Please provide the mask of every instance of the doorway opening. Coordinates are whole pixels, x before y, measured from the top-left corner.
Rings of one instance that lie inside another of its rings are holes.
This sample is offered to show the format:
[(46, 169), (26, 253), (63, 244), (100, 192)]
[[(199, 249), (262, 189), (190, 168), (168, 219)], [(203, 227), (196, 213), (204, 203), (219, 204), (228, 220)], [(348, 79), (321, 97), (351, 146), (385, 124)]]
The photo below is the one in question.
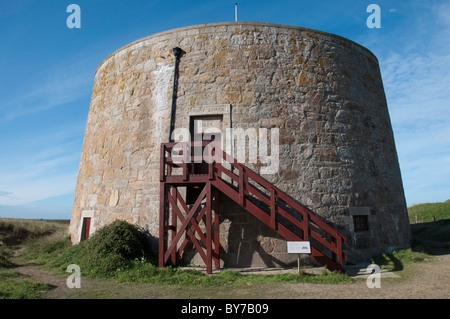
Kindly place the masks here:
[(80, 241), (84, 241), (88, 239), (89, 238), (91, 223), (91, 217), (84, 217), (83, 220), (81, 237)]

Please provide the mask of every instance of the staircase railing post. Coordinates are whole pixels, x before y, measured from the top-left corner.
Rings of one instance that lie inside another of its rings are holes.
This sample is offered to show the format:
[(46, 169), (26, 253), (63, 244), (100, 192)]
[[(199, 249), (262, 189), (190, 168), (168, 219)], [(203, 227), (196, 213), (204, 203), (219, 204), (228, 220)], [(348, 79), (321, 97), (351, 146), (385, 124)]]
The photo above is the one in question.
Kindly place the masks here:
[[(208, 166), (209, 180), (213, 180), (214, 178), (214, 169), (215, 155), (214, 157), (212, 146), (213, 142), (206, 147), (210, 148), (208, 150)], [(215, 150), (214, 148), (214, 152), (215, 154)]]
[[(171, 231), (172, 229), (171, 240), (173, 241), (175, 238), (177, 230), (177, 217), (172, 208), (171, 225)], [(172, 265), (175, 266), (176, 266), (177, 262), (177, 251), (175, 248), (172, 252), (171, 259), (172, 257)], [(177, 195), (178, 191), (176, 186), (172, 186), (172, 196), (175, 202), (176, 204), (177, 202)]]
[(308, 213), (304, 213), (303, 216), (304, 225), (303, 234), (303, 240), (305, 241), (309, 241), (310, 232), (309, 223), (309, 215)]
[(338, 235), (337, 242), (337, 253), (338, 259), (337, 261), (339, 265), (343, 266), (343, 261), (342, 242), (342, 238), (339, 236)]
[(166, 187), (165, 183), (160, 183), (160, 210), (159, 223), (160, 221), (159, 230), (159, 267), (164, 267), (164, 263), (165, 245), (165, 226), (166, 222), (165, 218), (166, 212)]
[(334, 235), (333, 234), (331, 238), (332, 248), (332, 260), (335, 262), (337, 262), (337, 260), (339, 257), (339, 253), (337, 248), (338, 246), (339, 238), (334, 237)]
[(274, 188), (273, 187), (270, 189), (271, 197), (271, 205), (270, 209), (271, 213), (271, 219), (272, 227), (275, 231), (277, 230), (276, 211), (276, 192)]
[(206, 266), (207, 272), (208, 274), (212, 273), (212, 202), (212, 189), (211, 184), (212, 183), (208, 182), (206, 188), (207, 186), (206, 203)]
[(160, 182), (164, 182), (165, 180), (165, 164), (166, 160), (165, 155), (165, 146), (166, 145), (162, 144), (160, 150)]
[(187, 143), (183, 143), (183, 162), (182, 166), (183, 172), (183, 181), (187, 181), (188, 169), (188, 160), (189, 162), (188, 154), (187, 149), (188, 151), (188, 145)]
[(214, 233), (214, 265), (216, 269), (220, 269), (220, 235), (219, 230), (220, 232), (219, 215), (219, 192), (217, 188), (214, 188), (214, 227), (213, 225)]
[(239, 168), (239, 200), (241, 205), (244, 206), (244, 169), (242, 165), (240, 165)]

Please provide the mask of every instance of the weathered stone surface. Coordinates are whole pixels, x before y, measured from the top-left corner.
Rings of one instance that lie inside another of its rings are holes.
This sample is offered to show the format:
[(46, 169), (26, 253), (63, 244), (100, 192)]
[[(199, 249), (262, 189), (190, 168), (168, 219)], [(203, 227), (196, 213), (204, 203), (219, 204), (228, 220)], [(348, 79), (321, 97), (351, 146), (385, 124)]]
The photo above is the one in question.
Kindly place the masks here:
[[(349, 237), (348, 250), (352, 258), (366, 257), (385, 248), (408, 246), (411, 239), (398, 161), (377, 58), (364, 47), (341, 37), (308, 29), (270, 24), (237, 22), (194, 26), (167, 31), (138, 40), (111, 54), (98, 68), (96, 72), (81, 158), (70, 229), (73, 243), (79, 241), (82, 213), (85, 209), (94, 212), (92, 221), (97, 229), (120, 217), (147, 228), (155, 238), (159, 238), (159, 144), (168, 141), (174, 61), (172, 48), (179, 46), (186, 52), (181, 57), (176, 119), (176, 128), (188, 128), (191, 111), (209, 105), (231, 105), (230, 128), (280, 128), (280, 160), (278, 173), (263, 176), (317, 213), (325, 217)], [(283, 265), (297, 260), (285, 252), (286, 243), (267, 227), (225, 199), (221, 211), (221, 238), (223, 265)], [(369, 220), (370, 231), (363, 236), (353, 236), (353, 219), (349, 207), (371, 207), (373, 213)], [(251, 165), (258, 173), (262, 166)]]

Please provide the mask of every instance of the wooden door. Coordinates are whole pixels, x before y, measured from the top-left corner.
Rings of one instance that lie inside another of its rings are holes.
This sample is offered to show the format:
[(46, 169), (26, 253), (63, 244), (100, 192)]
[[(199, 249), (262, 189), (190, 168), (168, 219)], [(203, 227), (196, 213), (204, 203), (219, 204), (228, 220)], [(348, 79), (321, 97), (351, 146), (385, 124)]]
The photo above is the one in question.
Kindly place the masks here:
[[(223, 119), (223, 115), (207, 115), (203, 116), (194, 116), (190, 118), (190, 131), (192, 140), (213, 141), (221, 141), (222, 137), (223, 124), (222, 126)], [(203, 163), (199, 163), (194, 165), (194, 174), (204, 174), (208, 173), (208, 166)], [(191, 150), (191, 154), (202, 154), (202, 149), (197, 149), (195, 148)]]
[(83, 218), (82, 232), (81, 241), (87, 240), (89, 237), (91, 222), (91, 217), (87, 217)]
[[(201, 115), (199, 116), (190, 116), (190, 126), (191, 140), (194, 141), (200, 140), (205, 141), (221, 141), (222, 137), (223, 123), (223, 115)], [(201, 192), (202, 187), (199, 185), (191, 185), (187, 188), (186, 197), (186, 204), (193, 204)], [(204, 161), (201, 163), (196, 163), (192, 164), (192, 174), (209, 174), (209, 165)], [(191, 150), (191, 154), (197, 156), (203, 154), (202, 148), (195, 147)]]

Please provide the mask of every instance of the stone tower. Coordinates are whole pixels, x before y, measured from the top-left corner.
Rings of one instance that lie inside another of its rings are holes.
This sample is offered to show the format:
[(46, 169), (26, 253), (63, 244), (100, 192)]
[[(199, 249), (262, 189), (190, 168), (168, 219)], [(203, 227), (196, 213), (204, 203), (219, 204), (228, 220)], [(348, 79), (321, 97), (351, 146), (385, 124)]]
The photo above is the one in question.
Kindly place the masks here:
[[(299, 27), (249, 22), (234, 22), (191, 26), (163, 32), (135, 41), (113, 53), (102, 62), (96, 72), (81, 158), (70, 227), (72, 242), (76, 243), (103, 226), (117, 219), (123, 219), (146, 228), (153, 237), (157, 249), (159, 217), (159, 195), (160, 143), (168, 142), (174, 75), (174, 47), (184, 50), (180, 59), (175, 120), (175, 128), (192, 129), (197, 120), (224, 129), (279, 128), (279, 160), (277, 172), (262, 176), (328, 221), (347, 236), (347, 252), (350, 260), (355, 262), (386, 250), (409, 247), (411, 237), (401, 177), (387, 105), (377, 59), (369, 50), (347, 39), (332, 34)], [(288, 264), (297, 258), (287, 254), (285, 240), (236, 205), (225, 201), (221, 208), (221, 258), (224, 266), (268, 266)], [(256, 173), (261, 173), (262, 164), (248, 164)], [(195, 255), (188, 258), (196, 264)]]

